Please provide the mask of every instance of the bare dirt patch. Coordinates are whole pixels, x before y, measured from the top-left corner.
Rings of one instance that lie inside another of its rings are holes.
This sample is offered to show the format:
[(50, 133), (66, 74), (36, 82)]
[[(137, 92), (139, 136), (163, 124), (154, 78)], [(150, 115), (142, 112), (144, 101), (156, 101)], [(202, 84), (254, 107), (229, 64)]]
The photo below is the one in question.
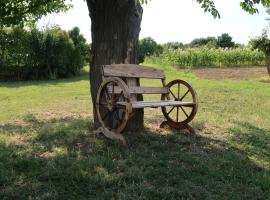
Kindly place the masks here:
[(242, 67), (240, 68), (227, 68), (223, 69), (217, 68), (197, 69), (192, 70), (194, 74), (198, 77), (202, 79), (212, 79), (216, 80), (223, 79), (245, 80), (249, 79), (253, 79), (257, 78), (264, 77), (268, 76), (266, 67)]

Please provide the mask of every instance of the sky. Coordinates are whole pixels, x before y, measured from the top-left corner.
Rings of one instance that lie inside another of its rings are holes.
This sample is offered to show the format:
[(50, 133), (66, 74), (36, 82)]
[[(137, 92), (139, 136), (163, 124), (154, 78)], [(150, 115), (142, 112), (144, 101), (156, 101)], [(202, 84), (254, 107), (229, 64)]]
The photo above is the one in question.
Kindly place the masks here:
[[(204, 13), (197, 2), (194, 0), (151, 0), (147, 5), (143, 5), (144, 10), (141, 28), (140, 38), (151, 37), (160, 44), (172, 41), (187, 43), (191, 42), (195, 38), (213, 36), (217, 37), (223, 33), (229, 33), (233, 38), (236, 43), (247, 44), (250, 38), (253, 38), (260, 35), (263, 29), (267, 27), (269, 23), (265, 20), (270, 17), (266, 13), (263, 7), (259, 5), (259, 14), (251, 15), (242, 10), (239, 4), (241, 0), (215, 0), (216, 7), (219, 11), (221, 18), (219, 19), (214, 19), (210, 13)], [(76, 26), (78, 26), (88, 42), (91, 42), (91, 23), (86, 3), (82, 0), (72, 0), (73, 8), (66, 13), (52, 14), (42, 18), (37, 25), (41, 28), (47, 25), (58, 25), (65, 30), (69, 30)]]

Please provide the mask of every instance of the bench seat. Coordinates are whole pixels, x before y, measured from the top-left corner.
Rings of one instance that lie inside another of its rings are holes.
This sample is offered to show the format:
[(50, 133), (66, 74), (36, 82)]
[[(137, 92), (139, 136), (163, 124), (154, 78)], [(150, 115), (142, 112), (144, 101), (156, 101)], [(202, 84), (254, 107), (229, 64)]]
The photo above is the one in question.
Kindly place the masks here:
[[(195, 103), (191, 102), (176, 101), (170, 100), (163, 100), (165, 101), (159, 100), (161, 101), (133, 101), (132, 104), (132, 108), (136, 109), (140, 108), (144, 108), (149, 107), (154, 108), (168, 106), (179, 106), (192, 107), (196, 105)], [(118, 105), (122, 105), (125, 106), (126, 104), (126, 102), (117, 102)]]

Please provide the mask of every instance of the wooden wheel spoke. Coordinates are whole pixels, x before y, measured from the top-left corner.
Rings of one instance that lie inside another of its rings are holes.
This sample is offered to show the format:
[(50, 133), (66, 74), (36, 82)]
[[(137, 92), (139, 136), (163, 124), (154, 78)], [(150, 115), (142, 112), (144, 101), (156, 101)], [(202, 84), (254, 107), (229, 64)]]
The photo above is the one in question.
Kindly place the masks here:
[(177, 110), (176, 121), (179, 122), (179, 107), (177, 107)]
[(182, 101), (190, 91), (189, 89), (180, 99), (180, 101)]
[(99, 105), (100, 105), (104, 106), (108, 104), (105, 102), (100, 102)]
[(110, 125), (112, 130), (113, 130), (117, 127), (118, 121), (114, 119), (116, 119), (115, 114), (116, 113), (112, 111), (112, 117), (113, 121), (109, 122), (112, 123)]
[(120, 115), (119, 117), (119, 112), (118, 111), (114, 112), (116, 113), (116, 117), (118, 122), (121, 122)]
[(181, 110), (183, 111), (187, 118), (189, 116), (182, 106), (180, 106)]
[(125, 108), (121, 106), (117, 106), (117, 109), (122, 111), (126, 112), (126, 108)]
[(104, 120), (108, 117), (110, 112), (108, 110), (106, 113), (102, 118), (102, 120)]
[(106, 100), (110, 100), (110, 97), (107, 86), (105, 86), (105, 88), (104, 92)]
[(116, 122), (116, 125), (119, 126), (122, 122), (123, 117), (121, 120), (121, 117), (119, 115), (119, 110), (115, 110), (114, 113), (115, 118), (114, 118)]
[(115, 90), (114, 85), (115, 85), (113, 81), (112, 86), (112, 93), (111, 100), (114, 101), (114, 99), (115, 93), (114, 95)]
[(176, 97), (171, 90), (170, 88), (169, 91), (172, 95), (174, 98), (174, 99), (178, 99)]
[(126, 113), (126, 108), (121, 105), (115, 105), (113, 111), (113, 112), (117, 111), (121, 111), (120, 110), (124, 113)]
[(120, 98), (123, 94), (123, 89), (118, 96), (116, 100), (116, 102), (119, 101)]
[(169, 112), (168, 111), (167, 115), (171, 115), (170, 114), (175, 108), (175, 106), (173, 106)]
[(178, 96), (177, 96), (179, 100), (180, 94), (180, 84), (178, 82)]

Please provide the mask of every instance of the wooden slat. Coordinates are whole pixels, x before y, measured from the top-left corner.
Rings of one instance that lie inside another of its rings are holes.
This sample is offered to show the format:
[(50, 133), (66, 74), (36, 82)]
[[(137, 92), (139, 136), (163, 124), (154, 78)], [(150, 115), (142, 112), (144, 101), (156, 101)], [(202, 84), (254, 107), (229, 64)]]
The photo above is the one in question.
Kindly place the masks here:
[[(134, 87), (129, 87), (129, 93), (134, 94), (165, 94), (169, 93), (168, 89), (165, 87), (144, 87), (134, 86), (136, 87), (132, 86)], [(115, 94), (118, 94), (122, 92), (120, 91), (122, 91), (120, 87), (115, 87), (114, 90)], [(108, 86), (108, 92), (111, 93), (112, 91), (112, 87)]]
[(165, 75), (163, 71), (162, 70), (151, 67), (147, 67), (138, 65), (130, 64), (113, 64), (111, 65), (104, 65), (103, 68), (103, 74), (106, 78), (106, 76), (121, 77), (140, 78), (145, 78), (160, 79), (164, 79), (165, 77)]
[[(122, 90), (120, 87), (116, 86), (114, 88), (114, 92), (115, 94), (119, 94), (123, 91)], [(107, 89), (108, 93), (112, 93), (112, 86), (107, 86)]]
[[(132, 102), (132, 108), (136, 109), (139, 108), (151, 107), (154, 108), (166, 106), (182, 106), (191, 107), (195, 105), (195, 103), (191, 102), (175, 101), (167, 100), (169, 101), (136, 101)], [(125, 102), (117, 102), (117, 104), (121, 105), (125, 105)]]
[(165, 87), (129, 87), (129, 89), (130, 93), (139, 94), (166, 94), (168, 93), (168, 89)]

